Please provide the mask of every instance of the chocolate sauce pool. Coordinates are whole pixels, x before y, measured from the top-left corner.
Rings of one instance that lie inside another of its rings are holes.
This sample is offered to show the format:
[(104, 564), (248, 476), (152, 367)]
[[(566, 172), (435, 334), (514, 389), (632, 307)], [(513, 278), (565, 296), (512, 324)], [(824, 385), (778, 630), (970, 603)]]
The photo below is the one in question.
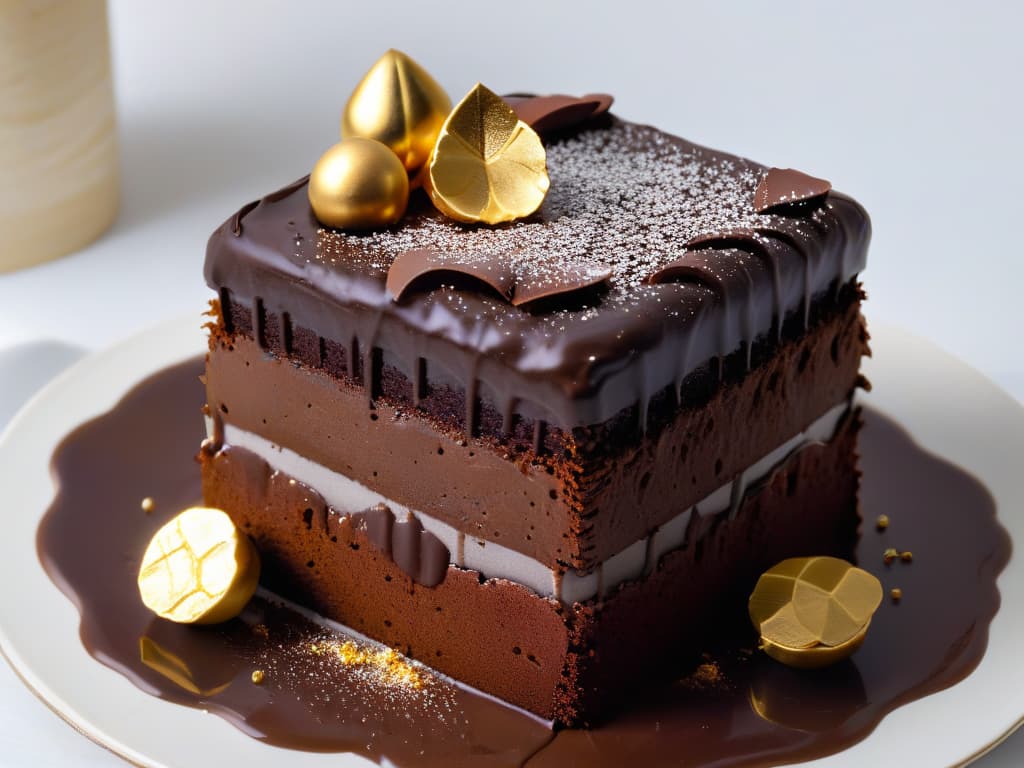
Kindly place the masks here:
[[(152, 695), (216, 713), (255, 738), (283, 747), (321, 751), (346, 751), (402, 766), (619, 766), (623, 765), (724, 766), (773, 765), (832, 754), (863, 738), (894, 707), (956, 683), (973, 670), (985, 651), (989, 624), (1000, 603), (994, 580), (1009, 558), (1010, 540), (995, 518), (994, 500), (973, 477), (919, 448), (895, 423), (868, 409), (861, 437), (864, 529), (857, 554), (860, 565), (879, 576), (885, 589), (902, 588), (902, 602), (884, 600), (862, 648), (848, 661), (818, 672), (791, 671), (752, 649), (752, 637), (743, 636), (746, 647), (712, 648), (693, 674), (630, 705), (607, 726), (587, 731), (553, 731), (530, 716), (460, 688), (420, 667), (419, 688), (370, 664), (342, 664), (334, 650), (345, 636), (269, 599), (256, 597), (242, 617), (224, 625), (202, 628), (176, 625), (153, 617), (142, 605), (135, 586), (139, 560), (151, 535), (170, 517), (201, 498), (198, 467), (193, 458), (203, 437), (201, 359), (160, 371), (130, 392), (113, 410), (78, 428), (61, 443), (52, 461), (60, 492), (41, 524), (38, 537), (39, 556), (52, 578), (81, 610), (81, 640), (90, 654)], [(882, 553), (888, 547), (913, 550), (914, 562), (883, 565)], [(872, 521), (883, 512), (892, 520), (886, 532), (876, 532)], [(147, 515), (139, 508), (143, 497), (153, 497), (156, 509)], [(253, 670), (265, 672), (261, 685), (252, 683)]]

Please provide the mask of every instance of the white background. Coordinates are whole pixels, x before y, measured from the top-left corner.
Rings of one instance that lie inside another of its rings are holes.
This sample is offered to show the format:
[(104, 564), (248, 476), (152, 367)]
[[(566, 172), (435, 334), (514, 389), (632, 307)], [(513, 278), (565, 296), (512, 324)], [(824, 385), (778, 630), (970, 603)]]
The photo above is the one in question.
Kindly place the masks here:
[[(1024, 12), (1007, 3), (817, 2), (531, 2), (222, 2), (187, 0), (165, 3), (112, 0), (110, 11), (123, 166), (123, 200), (120, 218), (108, 234), (75, 256), (14, 275), (0, 276), (0, 426), (20, 399), (77, 354), (73, 347), (103, 347), (171, 315), (202, 310), (210, 294), (201, 277), (204, 246), (210, 231), (243, 204), (307, 172), (321, 152), (336, 140), (339, 112), (355, 82), (386, 47), (399, 47), (417, 59), (458, 99), (479, 79), (495, 91), (612, 92), (617, 113), (772, 165), (797, 168), (825, 178), (863, 203), (873, 217), (874, 238), (865, 274), (869, 317), (904, 326), (941, 344), (1024, 400), (1024, 364), (1020, 355), (1024, 256), (1018, 233), (1024, 213), (1024, 152), (1021, 145)], [(4, 664), (0, 667), (0, 760), (11, 765), (117, 765), (118, 761), (70, 730), (21, 689)], [(1024, 765), (1024, 738), (1020, 734), (981, 765), (997, 768)]]

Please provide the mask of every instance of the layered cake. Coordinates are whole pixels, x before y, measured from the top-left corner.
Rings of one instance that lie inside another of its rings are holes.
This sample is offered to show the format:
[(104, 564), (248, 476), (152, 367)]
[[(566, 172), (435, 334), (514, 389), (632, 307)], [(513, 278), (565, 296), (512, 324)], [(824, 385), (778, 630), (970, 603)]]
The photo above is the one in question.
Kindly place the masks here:
[(356, 232), (325, 225), (313, 214), (307, 177), (240, 209), (210, 237), (204, 276), (216, 292), (206, 373), (211, 436), (201, 453), (205, 502), (226, 511), (257, 546), (267, 587), (487, 693), (561, 724), (589, 724), (609, 714), (624, 691), (664, 678), (732, 617), (763, 570), (789, 556), (847, 553), (857, 529), (856, 413), (850, 406), (866, 341), (857, 276), (864, 266), (871, 227), (863, 208), (819, 179), (700, 147), (652, 127), (626, 122), (599, 107), (553, 110), (549, 101), (517, 96), (507, 101), (543, 137), (550, 187), (536, 213), (502, 225), (466, 224), (443, 213), (415, 188), (397, 225)]

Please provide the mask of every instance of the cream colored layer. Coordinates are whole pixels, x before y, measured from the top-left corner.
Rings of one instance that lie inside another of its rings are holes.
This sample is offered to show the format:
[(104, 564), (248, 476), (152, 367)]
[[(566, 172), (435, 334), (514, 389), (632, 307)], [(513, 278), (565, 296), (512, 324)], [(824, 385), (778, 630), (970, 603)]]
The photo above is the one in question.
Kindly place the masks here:
[(246, 449), (261, 457), (273, 468), (316, 490), (329, 506), (344, 513), (360, 511), (379, 503), (387, 504), (397, 515), (413, 514), (425, 528), (438, 537), (452, 554), (452, 564), (479, 572), (487, 578), (501, 578), (524, 585), (542, 596), (555, 598), (567, 604), (585, 601), (604, 594), (625, 581), (637, 578), (652, 570), (664, 554), (682, 545), (692, 515), (712, 516), (727, 512), (734, 515), (747, 487), (765, 478), (796, 449), (809, 442), (829, 442), (849, 405), (845, 403), (832, 409), (803, 432), (793, 437), (697, 504), (661, 526), (650, 536), (634, 542), (587, 573), (555, 571), (539, 561), (499, 544), (461, 533), (448, 524), (386, 498), (357, 482), (250, 432), (225, 423), (224, 440), (226, 445)]

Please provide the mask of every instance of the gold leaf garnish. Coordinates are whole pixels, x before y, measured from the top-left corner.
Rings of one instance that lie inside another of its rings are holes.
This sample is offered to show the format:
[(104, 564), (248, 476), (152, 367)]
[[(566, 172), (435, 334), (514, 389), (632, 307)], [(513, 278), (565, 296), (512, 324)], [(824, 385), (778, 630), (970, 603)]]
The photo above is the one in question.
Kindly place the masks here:
[(882, 599), (882, 588), (877, 578), (841, 559), (829, 557), (789, 558), (765, 572), (760, 578), (749, 600), (748, 608), (751, 619), (761, 636), (761, 647), (772, 657), (789, 665), (810, 668), (833, 663), (849, 655), (862, 643), (872, 617)]
[(479, 83), (454, 109), (443, 126), (430, 158), (425, 186), (435, 206), (444, 214), (459, 221), (495, 224), (528, 216), (539, 208), (549, 188), (545, 151), (537, 132), (516, 117), (515, 113), (502, 99)]
[(216, 508), (194, 507), (181, 512), (155, 533), (144, 554), (138, 577), (138, 587), (144, 604), (157, 615), (175, 622), (208, 624), (226, 621), (238, 615), (255, 592), (260, 569), (258, 555), (251, 541), (238, 530), (228, 515)]
[(409, 172), (422, 167), (427, 161), (443, 124), (451, 109), (451, 101), (441, 86), (417, 63), (401, 51), (390, 49), (378, 60), (355, 88), (343, 112), (341, 127), (341, 138), (360, 137), (374, 139), (390, 147)]

